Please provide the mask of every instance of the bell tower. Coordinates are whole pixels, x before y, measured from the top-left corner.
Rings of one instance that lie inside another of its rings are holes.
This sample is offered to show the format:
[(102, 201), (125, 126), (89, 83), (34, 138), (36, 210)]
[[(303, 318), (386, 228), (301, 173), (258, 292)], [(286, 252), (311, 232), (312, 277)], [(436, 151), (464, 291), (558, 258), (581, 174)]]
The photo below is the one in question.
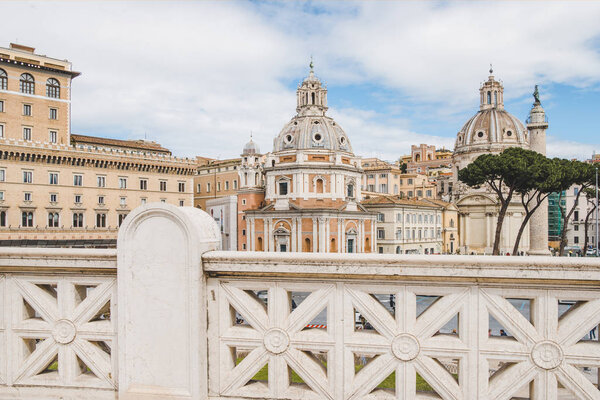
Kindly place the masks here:
[(485, 110), (489, 109), (496, 108), (501, 110), (504, 109), (503, 98), (503, 86), (501, 82), (496, 81), (493, 75), (493, 69), (491, 63), (490, 65), (489, 76), (487, 81), (482, 84), (480, 88), (480, 109)]
[(314, 65), (311, 59), (309, 76), (304, 79), (302, 83), (298, 86), (297, 93), (297, 108), (296, 110), (299, 116), (324, 116), (328, 108), (327, 105), (327, 89), (314, 74)]

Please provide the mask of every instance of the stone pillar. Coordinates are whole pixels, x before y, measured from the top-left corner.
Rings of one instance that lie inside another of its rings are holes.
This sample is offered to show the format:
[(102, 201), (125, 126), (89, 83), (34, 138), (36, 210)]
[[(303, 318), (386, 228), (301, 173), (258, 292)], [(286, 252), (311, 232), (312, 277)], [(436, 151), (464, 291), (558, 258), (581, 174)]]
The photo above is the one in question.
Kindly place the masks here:
[(317, 252), (318, 250), (318, 243), (317, 224), (317, 220), (314, 216), (312, 219), (313, 227), (312, 250), (313, 252)]
[(205, 279), (202, 269), (202, 253), (217, 249), (220, 239), (220, 231), (214, 220), (203, 211), (192, 207), (178, 207), (163, 203), (152, 203), (137, 208), (130, 213), (119, 230), (117, 246), (118, 264), (117, 272), (118, 294), (118, 365), (119, 399), (167, 398), (172, 399), (207, 399), (207, 321)]
[[(530, 235), (529, 242), (530, 244), (528, 254), (533, 255), (551, 255), (548, 246), (548, 204), (546, 199), (533, 214), (530, 219), (529, 224)], [(527, 127), (529, 134), (530, 149), (544, 155), (546, 154), (546, 130), (548, 127), (544, 110), (539, 102), (536, 101), (531, 109)]]

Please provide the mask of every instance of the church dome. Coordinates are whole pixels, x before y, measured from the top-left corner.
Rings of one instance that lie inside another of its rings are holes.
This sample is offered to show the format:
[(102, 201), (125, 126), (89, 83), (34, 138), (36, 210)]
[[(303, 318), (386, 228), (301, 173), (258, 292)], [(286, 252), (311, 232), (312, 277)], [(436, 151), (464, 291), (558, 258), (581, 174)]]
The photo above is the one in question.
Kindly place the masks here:
[(503, 86), (490, 75), (488, 81), (483, 84), (480, 89), (480, 109), (462, 128), (458, 133), (455, 145), (455, 153), (459, 153), (500, 151), (508, 147), (528, 147), (527, 131), (522, 123), (514, 116), (504, 109), (503, 98)]
[(274, 141), (274, 151), (279, 151), (291, 149), (324, 149), (338, 151), (352, 152), (352, 148), (345, 132), (332, 118), (325, 116), (296, 116), (287, 124), (286, 124)]
[(257, 144), (251, 139), (248, 143), (245, 144), (242, 155), (251, 155), (260, 154), (260, 150)]
[(274, 140), (274, 152), (287, 150), (310, 149), (322, 149), (347, 152), (352, 153), (352, 148), (345, 132), (333, 119), (325, 115), (327, 110), (327, 88), (314, 74), (312, 63), (309, 75), (297, 88), (297, 114), (283, 128), (279, 134)]

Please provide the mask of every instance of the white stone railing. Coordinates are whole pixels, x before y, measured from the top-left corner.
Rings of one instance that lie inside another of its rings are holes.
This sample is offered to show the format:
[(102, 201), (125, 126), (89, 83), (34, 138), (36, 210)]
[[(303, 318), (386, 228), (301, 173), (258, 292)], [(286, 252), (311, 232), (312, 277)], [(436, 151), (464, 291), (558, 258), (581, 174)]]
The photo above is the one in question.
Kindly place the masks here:
[(0, 253), (0, 398), (61, 398), (114, 399), (117, 385), (115, 372), (117, 367), (116, 348), (116, 252), (112, 250), (78, 250), (15, 248), (1, 248)]
[(145, 399), (336, 399), (600, 399), (597, 387), (600, 362), (600, 343), (590, 332), (600, 324), (600, 263), (597, 259), (528, 257), (406, 256), (226, 252), (216, 251), (220, 233), (212, 218), (200, 210), (150, 203), (131, 212), (119, 232), (116, 268), (114, 251), (32, 249), (0, 250), (0, 347), (0, 398)]
[[(131, 214), (119, 237), (119, 314), (129, 325), (120, 324), (119, 342), (120, 356), (128, 352), (131, 359), (119, 361), (119, 392), (124, 396), (156, 395), (200, 399), (408, 399), (431, 398), (456, 399), (600, 399), (597, 376), (600, 365), (600, 342), (589, 339), (590, 331), (600, 324), (600, 261), (577, 258), (442, 256), (405, 256), (224, 252), (214, 251), (219, 235), (214, 222), (203, 212), (162, 205), (139, 209)], [(137, 316), (126, 298), (130, 292), (142, 294), (149, 286), (149, 304), (134, 298), (135, 303), (154, 307), (168, 328), (159, 327), (148, 340), (139, 334), (147, 331), (156, 317)], [(141, 363), (141, 351), (163, 341), (166, 350), (155, 349), (152, 365)]]

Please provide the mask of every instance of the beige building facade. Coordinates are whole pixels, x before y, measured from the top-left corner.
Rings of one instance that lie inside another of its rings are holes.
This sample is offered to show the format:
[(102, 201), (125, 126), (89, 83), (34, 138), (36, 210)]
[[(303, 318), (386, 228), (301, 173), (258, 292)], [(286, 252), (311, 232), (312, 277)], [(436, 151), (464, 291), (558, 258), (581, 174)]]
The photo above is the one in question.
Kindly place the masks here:
[(70, 96), (72, 79), (80, 74), (72, 71), (70, 63), (35, 54), (33, 48), (12, 44), (10, 48), (0, 48), (0, 245), (11, 246), (35, 245), (40, 246), (80, 246), (111, 247), (115, 245), (118, 227), (130, 210), (144, 203), (161, 202), (182, 206), (191, 206), (193, 201), (193, 177), (196, 165), (194, 161), (173, 157), (170, 151), (155, 143), (141, 140), (120, 140), (70, 134)]
[(362, 177), (362, 189), (365, 196), (378, 195), (396, 195), (402, 198), (436, 198), (436, 187), (435, 183), (429, 181), (428, 177), (424, 174), (410, 173), (402, 173), (399, 165), (390, 163), (376, 158), (364, 158), (362, 162), (364, 173)]

